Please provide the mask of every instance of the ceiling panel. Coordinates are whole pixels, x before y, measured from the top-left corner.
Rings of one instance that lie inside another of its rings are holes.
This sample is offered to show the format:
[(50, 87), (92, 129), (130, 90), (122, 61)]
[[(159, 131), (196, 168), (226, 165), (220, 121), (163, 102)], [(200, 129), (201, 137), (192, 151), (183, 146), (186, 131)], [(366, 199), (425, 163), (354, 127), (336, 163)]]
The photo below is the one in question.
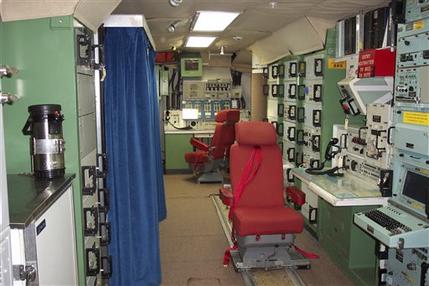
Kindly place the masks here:
[[(270, 4), (271, 0), (183, 0), (183, 4), (176, 8), (171, 7), (167, 0), (122, 0), (120, 6), (115, 10), (114, 14), (144, 14), (147, 20), (154, 39), (159, 50), (168, 49), (173, 45), (179, 48), (190, 33), (189, 28), (196, 11), (200, 10), (221, 11), (239, 11), (243, 13), (222, 33), (209, 33), (218, 37), (209, 50), (218, 51), (221, 45), (225, 46), (225, 52), (231, 52), (241, 50), (246, 48), (258, 40), (262, 39), (300, 18), (307, 16), (316, 17), (329, 20), (331, 22), (357, 13), (362, 10), (367, 10), (385, 5), (390, 1), (386, 0), (278, 0), (275, 8), (271, 8)], [(174, 33), (167, 33), (168, 24), (181, 20)], [(244, 37), (241, 41), (232, 40), (234, 35)]]

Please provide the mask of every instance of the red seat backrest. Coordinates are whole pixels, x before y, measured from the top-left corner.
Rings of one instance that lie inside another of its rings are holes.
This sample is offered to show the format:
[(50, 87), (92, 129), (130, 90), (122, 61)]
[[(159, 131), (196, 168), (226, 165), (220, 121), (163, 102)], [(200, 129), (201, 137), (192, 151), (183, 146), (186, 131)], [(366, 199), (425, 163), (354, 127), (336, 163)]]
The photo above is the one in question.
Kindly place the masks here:
[(229, 157), (229, 152), (230, 146), (234, 143), (235, 139), (235, 129), (234, 124), (239, 121), (240, 115), (240, 110), (223, 110), (219, 111), (216, 117), (216, 126), (214, 134), (212, 138), (210, 146), (212, 147), (210, 152), (210, 156), (215, 159), (219, 159), (225, 157), (223, 156)]
[(243, 170), (250, 157), (254, 146), (260, 146), (262, 154), (262, 162), (255, 177), (245, 188), (240, 199), (237, 203), (237, 207), (259, 207), (264, 208), (284, 206), (283, 187), (283, 173), (282, 158), (280, 149), (276, 142), (276, 133), (274, 127), (269, 122), (262, 122), (253, 121), (249, 122), (241, 122), (236, 124), (236, 143), (231, 146), (230, 157), (230, 173), (233, 192), (234, 187), (238, 185)]

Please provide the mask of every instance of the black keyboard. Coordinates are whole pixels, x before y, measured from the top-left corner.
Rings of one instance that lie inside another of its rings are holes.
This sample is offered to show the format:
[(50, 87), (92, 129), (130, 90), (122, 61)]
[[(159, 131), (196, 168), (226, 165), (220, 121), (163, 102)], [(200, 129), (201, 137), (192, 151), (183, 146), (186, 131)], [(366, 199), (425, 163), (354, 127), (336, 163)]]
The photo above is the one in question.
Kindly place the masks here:
[(405, 232), (411, 231), (411, 228), (408, 227), (394, 219), (390, 217), (384, 213), (378, 210), (372, 210), (370, 211), (365, 213), (365, 217), (366, 216), (378, 224), (395, 234), (397, 234), (402, 233), (397, 229), (401, 229)]

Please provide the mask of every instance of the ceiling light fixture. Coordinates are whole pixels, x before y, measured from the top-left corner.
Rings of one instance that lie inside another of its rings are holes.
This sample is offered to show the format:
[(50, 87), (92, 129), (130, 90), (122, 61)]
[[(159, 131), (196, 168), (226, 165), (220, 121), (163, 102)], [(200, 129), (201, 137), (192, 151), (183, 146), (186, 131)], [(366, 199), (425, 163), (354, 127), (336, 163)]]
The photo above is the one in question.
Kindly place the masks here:
[(169, 31), (167, 32), (174, 33), (176, 28), (174, 24), (171, 24), (169, 25), (167, 30)]
[(206, 48), (210, 46), (214, 41), (216, 38), (217, 37), (207, 36), (190, 36), (187, 41), (185, 46), (191, 48)]
[(276, 1), (272, 1), (268, 4), (270, 4), (270, 6), (272, 9), (277, 8), (278, 4), (278, 2)]
[(234, 12), (227, 12), (205, 11), (198, 11), (195, 18), (194, 24), (192, 27), (191, 31), (208, 32), (218, 32), (223, 31), (238, 17), (240, 13)]
[(169, 0), (169, 4), (173, 7), (177, 7), (181, 5), (183, 2), (183, 0)]

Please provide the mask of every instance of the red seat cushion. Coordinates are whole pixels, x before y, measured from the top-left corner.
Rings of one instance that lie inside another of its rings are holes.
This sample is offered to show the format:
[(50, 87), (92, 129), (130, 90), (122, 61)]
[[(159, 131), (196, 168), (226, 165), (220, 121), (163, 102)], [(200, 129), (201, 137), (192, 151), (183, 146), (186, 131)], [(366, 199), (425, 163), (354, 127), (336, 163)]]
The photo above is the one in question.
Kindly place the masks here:
[(208, 152), (199, 151), (195, 152), (185, 153), (185, 161), (192, 164), (199, 164), (206, 163), (208, 160)]
[(263, 208), (248, 208), (242, 207), (236, 209), (233, 215), (233, 224), (239, 236), (256, 235), (284, 234), (299, 233), (303, 232), (304, 222), (303, 217), (296, 211), (290, 208), (283, 207)]

